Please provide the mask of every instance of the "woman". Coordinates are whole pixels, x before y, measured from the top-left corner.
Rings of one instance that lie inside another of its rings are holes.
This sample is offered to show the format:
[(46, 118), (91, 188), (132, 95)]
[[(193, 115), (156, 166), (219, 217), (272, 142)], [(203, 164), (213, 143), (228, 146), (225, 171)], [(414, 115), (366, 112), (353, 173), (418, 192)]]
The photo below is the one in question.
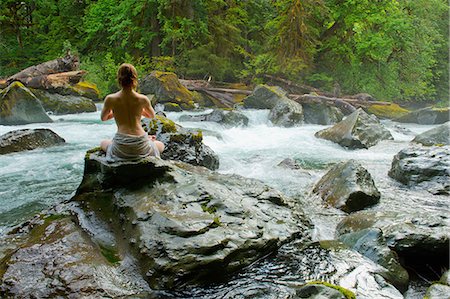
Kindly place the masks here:
[(152, 118), (156, 115), (148, 98), (144, 95), (140, 94), (135, 91), (138, 79), (137, 72), (133, 65), (124, 63), (119, 67), (117, 76), (118, 82), (121, 88), (119, 92), (106, 96), (101, 114), (101, 120), (104, 121), (114, 118), (118, 129), (116, 134), (112, 140), (102, 140), (101, 147), (107, 154), (107, 159), (111, 161), (129, 160), (143, 158), (151, 155), (159, 157), (164, 149), (164, 144), (156, 140), (154, 136), (149, 136), (143, 129), (141, 125), (141, 116)]

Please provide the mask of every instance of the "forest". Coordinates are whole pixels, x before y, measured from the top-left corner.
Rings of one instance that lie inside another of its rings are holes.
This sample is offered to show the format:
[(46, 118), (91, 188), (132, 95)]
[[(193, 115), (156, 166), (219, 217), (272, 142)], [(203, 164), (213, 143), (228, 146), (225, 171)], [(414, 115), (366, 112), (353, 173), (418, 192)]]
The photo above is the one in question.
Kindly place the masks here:
[(79, 55), (82, 69), (89, 71), (86, 79), (96, 84), (103, 95), (116, 89), (115, 76), (118, 65), (124, 62), (134, 63), (142, 76), (153, 70), (170, 71), (185, 79), (209, 79), (224, 82), (262, 83), (266, 75), (275, 76), (331, 92), (337, 83), (344, 94), (369, 93), (379, 100), (406, 103), (423, 103), (447, 106), (449, 94), (448, 48), (449, 22), (449, 5), (443, 0), (141, 0), (1, 0), (0, 5), (0, 78), (5, 78), (26, 67), (63, 56), (68, 50)]

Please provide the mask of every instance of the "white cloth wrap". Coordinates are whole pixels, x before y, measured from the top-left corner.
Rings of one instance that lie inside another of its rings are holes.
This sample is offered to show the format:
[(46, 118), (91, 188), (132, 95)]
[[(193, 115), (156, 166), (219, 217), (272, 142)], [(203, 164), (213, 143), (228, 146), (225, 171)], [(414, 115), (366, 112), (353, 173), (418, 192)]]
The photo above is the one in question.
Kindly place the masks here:
[(131, 135), (120, 133), (116, 133), (112, 141), (112, 144), (108, 146), (107, 150), (106, 157), (109, 162), (113, 162), (127, 160), (135, 160), (149, 156), (153, 156), (160, 157), (160, 154), (154, 142), (149, 139), (147, 134), (140, 136)]

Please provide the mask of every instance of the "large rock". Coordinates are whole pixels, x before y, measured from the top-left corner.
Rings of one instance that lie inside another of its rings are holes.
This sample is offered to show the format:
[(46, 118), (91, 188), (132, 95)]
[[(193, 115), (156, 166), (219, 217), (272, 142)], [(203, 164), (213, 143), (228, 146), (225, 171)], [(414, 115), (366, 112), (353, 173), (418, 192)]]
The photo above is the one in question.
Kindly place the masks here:
[(85, 97), (72, 95), (65, 95), (54, 93), (50, 93), (44, 90), (40, 90), (34, 89), (33, 92), (40, 101), (45, 110), (52, 113), (57, 115), (66, 114), (71, 114), (87, 112), (94, 112), (97, 110), (94, 102), (90, 99)]
[(219, 159), (212, 149), (203, 143), (203, 135), (201, 131), (194, 131), (183, 128), (164, 116), (158, 115), (152, 119), (142, 119), (142, 125), (145, 131), (150, 135), (156, 135), (157, 139), (165, 144), (165, 149), (161, 156), (163, 159), (167, 159), (181, 161), (194, 165), (203, 166), (213, 170), (219, 169)]
[(399, 118), (395, 119), (395, 121), (403, 123), (415, 123), (427, 125), (442, 124), (450, 120), (450, 108), (439, 108), (427, 107), (429, 108), (418, 109), (420, 110), (413, 111)]
[(415, 146), (411, 146), (402, 150), (394, 156), (388, 175), (403, 184), (410, 186), (418, 186), (425, 189), (434, 194), (448, 194), (450, 191), (450, 146), (435, 146), (429, 147)]
[(282, 99), (288, 99), (286, 96), (286, 91), (285, 91), (279, 87), (275, 86), (261, 85), (257, 85), (252, 94), (243, 100), (243, 104), (245, 108), (264, 109), (271, 109)]
[(369, 115), (361, 109), (358, 109), (343, 120), (332, 127), (320, 131), (315, 134), (316, 137), (329, 140), (339, 144), (342, 146), (350, 148), (368, 148), (378, 143), (380, 140), (393, 139), (391, 134), (379, 121), (375, 116)]
[(419, 143), (426, 146), (439, 145), (450, 145), (450, 122), (441, 125), (418, 135), (412, 140), (412, 142)]
[(399, 257), (402, 264), (406, 269), (411, 269), (423, 276), (428, 278), (431, 273), (433, 281), (438, 279), (435, 275), (448, 267), (449, 259), (449, 240), (450, 218), (444, 212), (442, 215), (432, 214), (428, 212), (415, 211), (407, 213), (390, 211), (384, 212), (374, 212), (360, 211), (352, 214), (348, 216), (338, 224), (337, 229), (338, 235), (361, 231), (368, 228), (376, 228), (381, 229), (385, 238), (387, 246), (396, 252)]
[(205, 121), (216, 122), (228, 126), (232, 127), (239, 126), (248, 126), (249, 119), (245, 115), (240, 112), (236, 111), (227, 111), (218, 109), (214, 109), (211, 113), (204, 114), (190, 115), (184, 115), (180, 116), (179, 121), (185, 121), (200, 122)]
[(338, 286), (323, 282), (311, 282), (302, 287), (298, 290), (297, 290), (295, 298), (299, 298), (318, 299), (322, 298), (335, 299), (356, 299), (355, 295), (350, 291)]
[[(152, 288), (172, 288), (187, 282), (199, 282), (240, 269), (278, 248), (281, 244), (300, 236), (309, 239), (310, 224), (301, 211), (294, 212), (286, 204), (291, 201), (275, 190), (255, 180), (235, 175), (223, 175), (204, 168), (180, 162), (172, 162), (152, 157), (133, 162), (107, 163), (100, 152), (87, 152), (85, 160), (85, 170), (82, 182), (74, 199), (84, 205), (87, 210), (91, 210), (112, 227), (127, 244), (137, 260), (142, 273)], [(96, 208), (101, 200), (101, 209)]]
[(371, 105), (366, 109), (368, 113), (373, 114), (379, 118), (384, 119), (395, 119), (405, 115), (409, 113), (409, 110), (406, 109), (401, 107), (397, 104), (392, 103), (388, 105), (376, 105), (378, 104)]
[(5, 238), (8, 244), (15, 243), (16, 248), (8, 250), (0, 257), (0, 297), (5, 298), (102, 298), (106, 296), (115, 298), (132, 296), (147, 297), (151, 291), (143, 279), (135, 271), (134, 274), (130, 264), (118, 264), (118, 260), (113, 260), (106, 251), (102, 252), (96, 244), (92, 242), (89, 235), (78, 226), (76, 221), (69, 216), (57, 215), (53, 215), (37, 220), (33, 220), (20, 229), (21, 233), (13, 233)]
[(408, 273), (400, 264), (397, 254), (387, 246), (385, 239), (381, 230), (377, 228), (369, 228), (358, 231), (341, 235), (338, 239), (342, 242), (371, 260), (387, 269), (386, 273), (384, 275), (395, 287), (403, 293), (408, 289), (409, 277)]
[(319, 103), (313, 103), (309, 104), (302, 104), (303, 108), (304, 122), (308, 124), (312, 124), (329, 125), (337, 123), (343, 119), (344, 115), (339, 108)]
[(65, 143), (65, 140), (51, 130), (49, 129), (22, 129), (9, 132), (0, 136), (0, 155), (9, 153), (16, 152), (31, 150), (38, 148), (43, 148), (57, 145)]
[(32, 123), (48, 123), (52, 121), (45, 111), (40, 102), (33, 93), (20, 82), (13, 82), (0, 93), (0, 125), (20, 125)]
[(285, 98), (279, 100), (271, 110), (269, 114), (269, 119), (274, 125), (284, 127), (292, 127), (303, 123), (303, 110), (302, 105), (292, 100)]
[(139, 81), (140, 92), (144, 94), (154, 94), (157, 103), (165, 104), (166, 103), (173, 103), (177, 104), (184, 109), (193, 109), (195, 106), (196, 95), (188, 90), (187, 88), (180, 83), (176, 74), (169, 72), (154, 71)]
[(369, 172), (364, 168), (355, 160), (349, 160), (349, 161), (339, 163), (332, 167), (318, 182), (313, 189), (313, 192), (319, 194), (322, 199), (333, 206), (347, 212), (351, 212), (360, 210), (379, 202), (380, 194)]

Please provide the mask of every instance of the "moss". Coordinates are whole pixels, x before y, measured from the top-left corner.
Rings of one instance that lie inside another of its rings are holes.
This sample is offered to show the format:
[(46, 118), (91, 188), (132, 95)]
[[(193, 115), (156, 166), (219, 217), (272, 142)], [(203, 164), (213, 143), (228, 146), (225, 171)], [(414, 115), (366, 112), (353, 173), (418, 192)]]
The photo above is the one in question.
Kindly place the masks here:
[(176, 135), (171, 135), (170, 137), (170, 141), (176, 143), (182, 143), (189, 137), (183, 134), (174, 134)]
[(209, 201), (207, 202), (203, 202), (201, 205), (201, 207), (203, 211), (208, 213), (211, 214), (215, 214), (213, 213), (217, 212), (217, 208), (213, 205), (208, 206)]
[(376, 105), (372, 105), (367, 109), (368, 113), (374, 114), (375, 115), (380, 118), (384, 118), (393, 119), (398, 118), (407, 114), (411, 111), (408, 110), (403, 108), (396, 104), (384, 105), (378, 105), (374, 104)]
[(307, 283), (307, 284), (314, 285), (324, 285), (324, 286), (332, 288), (339, 291), (340, 292), (348, 299), (356, 299), (356, 298), (355, 294), (351, 291), (344, 288), (340, 286), (335, 285), (327, 282), (321, 281), (312, 281)]
[(165, 117), (157, 115), (155, 118), (157, 120), (161, 122), (162, 126), (162, 133), (173, 133), (177, 132), (176, 123), (171, 120)]
[(85, 159), (89, 159), (90, 158), (90, 154), (101, 151), (103, 149), (100, 147), (96, 147), (91, 149), (90, 149), (86, 152), (85, 157)]
[(201, 130), (196, 133), (198, 134), (193, 133), (192, 136), (193, 141), (197, 143), (198, 143), (202, 142), (203, 138), (203, 134)]
[(100, 251), (102, 255), (103, 256), (107, 259), (106, 260), (112, 264), (116, 264), (120, 262), (121, 260), (118, 252), (115, 248), (111, 247), (104, 246), (100, 245)]
[[(0, 93), (0, 116), (6, 117), (11, 115), (12, 110), (16, 103), (19, 99), (25, 99), (27, 100), (31, 98), (36, 100), (36, 98), (33, 93), (20, 82), (19, 81), (15, 81), (12, 83)], [(23, 97), (23, 94), (18, 96), (16, 96), (18, 95), (13, 93), (12, 96), (9, 96), (7, 101), (4, 101), (4, 97), (12, 90), (14, 90), (14, 89), (23, 91), (26, 95), (26, 98)]]

